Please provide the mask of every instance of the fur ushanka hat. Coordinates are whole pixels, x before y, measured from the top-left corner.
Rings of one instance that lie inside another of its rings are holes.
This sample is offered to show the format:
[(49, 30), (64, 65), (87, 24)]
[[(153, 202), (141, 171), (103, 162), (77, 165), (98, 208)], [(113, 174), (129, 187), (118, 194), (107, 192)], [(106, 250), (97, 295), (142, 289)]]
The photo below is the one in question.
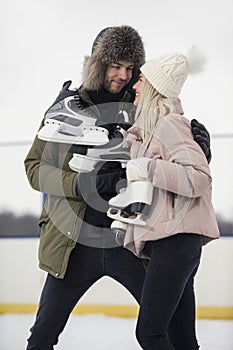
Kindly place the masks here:
[(98, 90), (103, 87), (106, 69), (109, 64), (118, 62), (121, 60), (125, 60), (130, 61), (134, 64), (133, 75), (130, 85), (133, 85), (138, 78), (140, 67), (145, 63), (145, 52), (143, 43), (141, 38), (136, 30), (129, 26), (116, 26), (112, 27), (106, 28), (99, 33), (93, 44), (91, 56), (86, 56), (84, 61), (83, 76), (83, 87), (89, 90)]

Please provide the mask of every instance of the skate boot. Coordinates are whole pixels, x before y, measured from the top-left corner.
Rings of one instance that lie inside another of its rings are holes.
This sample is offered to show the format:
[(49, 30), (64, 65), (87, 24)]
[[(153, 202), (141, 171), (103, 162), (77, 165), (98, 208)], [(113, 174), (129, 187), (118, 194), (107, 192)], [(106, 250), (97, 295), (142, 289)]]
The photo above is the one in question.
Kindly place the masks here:
[(79, 172), (89, 172), (95, 169), (97, 165), (108, 161), (115, 162), (120, 162), (124, 168), (124, 166), (130, 159), (129, 153), (129, 149), (125, 148), (122, 148), (123, 141), (127, 133), (127, 129), (131, 126), (127, 123), (120, 123), (122, 124), (114, 123), (109, 124), (104, 124), (103, 126), (108, 132), (108, 143), (102, 146), (96, 146), (91, 148), (87, 148), (85, 155), (77, 153), (74, 153), (72, 158), (69, 163), (69, 167), (74, 171)]
[(118, 195), (110, 199), (109, 202), (110, 207), (107, 212), (107, 215), (111, 218), (125, 223), (137, 225), (146, 225), (146, 221), (144, 220), (144, 216), (148, 213), (149, 207), (152, 201), (153, 191), (153, 186), (152, 182), (148, 179), (148, 175), (147, 171), (148, 165), (151, 160), (148, 158), (138, 158), (140, 159), (130, 160), (127, 165), (127, 174), (128, 186), (120, 191)]
[(96, 118), (86, 111), (80, 110), (78, 101), (79, 97), (76, 92), (76, 90), (69, 90), (69, 88), (71, 81), (64, 83), (63, 88), (58, 97), (53, 104), (48, 110), (45, 115), (45, 121), (44, 125), (37, 134), (39, 139), (46, 141), (62, 143), (85, 145), (106, 145), (109, 141), (108, 135), (109, 133), (107, 129), (96, 125)]
[(71, 144), (88, 145), (103, 145), (109, 142), (108, 136), (108, 132), (105, 128), (99, 127), (94, 126), (94, 119), (84, 116), (80, 114), (77, 114), (73, 117), (64, 117), (56, 116), (52, 118), (45, 120), (45, 123), (38, 133), (38, 138), (45, 141)]

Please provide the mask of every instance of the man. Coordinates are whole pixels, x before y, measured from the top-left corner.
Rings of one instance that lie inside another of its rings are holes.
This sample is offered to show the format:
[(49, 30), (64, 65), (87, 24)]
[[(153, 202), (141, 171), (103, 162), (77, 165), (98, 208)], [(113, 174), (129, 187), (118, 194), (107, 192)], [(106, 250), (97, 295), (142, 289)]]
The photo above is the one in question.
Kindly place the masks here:
[[(48, 194), (39, 223), (41, 230), (39, 253), (39, 267), (48, 272), (47, 278), (42, 292), (38, 312), (28, 340), (27, 350), (52, 350), (65, 326), (71, 312), (80, 299), (91, 286), (99, 279), (104, 276), (112, 277), (126, 288), (139, 304), (145, 273), (145, 269), (142, 261), (118, 244), (110, 227), (112, 220), (107, 217), (108, 200), (116, 194), (116, 188), (119, 182), (125, 178), (125, 173), (121, 166), (118, 162), (106, 162), (89, 174), (79, 174), (70, 170), (68, 163), (74, 153), (83, 152), (83, 146), (63, 144), (43, 141), (36, 137), (25, 160), (25, 167), (29, 182), (34, 189)], [(99, 125), (107, 123), (133, 123), (133, 112), (132, 103), (134, 99), (134, 93), (131, 88), (138, 77), (140, 66), (144, 63), (145, 55), (143, 44), (141, 38), (136, 30), (128, 26), (105, 28), (97, 37), (93, 45), (91, 56), (85, 59), (83, 74), (83, 84), (75, 93), (76, 109), (95, 116)], [(63, 96), (73, 95), (68, 84), (64, 85), (62, 92), (57, 101)], [(208, 141), (200, 137), (209, 152)], [(196, 135), (200, 136), (197, 123)]]

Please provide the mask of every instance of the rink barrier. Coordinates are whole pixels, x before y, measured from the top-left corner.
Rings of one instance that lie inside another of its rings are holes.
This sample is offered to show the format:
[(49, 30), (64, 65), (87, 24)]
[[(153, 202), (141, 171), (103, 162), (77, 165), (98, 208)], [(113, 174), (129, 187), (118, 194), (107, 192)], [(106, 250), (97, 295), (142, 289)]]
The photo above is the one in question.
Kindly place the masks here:
[[(82, 304), (75, 307), (72, 314), (84, 315), (89, 314), (104, 314), (108, 316), (122, 317), (131, 318), (136, 318), (139, 310), (138, 306), (132, 305), (106, 305)], [(197, 306), (196, 313), (197, 319), (218, 319), (233, 320), (233, 307), (221, 306)], [(27, 314), (36, 313), (38, 306), (37, 304), (0, 304), (0, 314)]]

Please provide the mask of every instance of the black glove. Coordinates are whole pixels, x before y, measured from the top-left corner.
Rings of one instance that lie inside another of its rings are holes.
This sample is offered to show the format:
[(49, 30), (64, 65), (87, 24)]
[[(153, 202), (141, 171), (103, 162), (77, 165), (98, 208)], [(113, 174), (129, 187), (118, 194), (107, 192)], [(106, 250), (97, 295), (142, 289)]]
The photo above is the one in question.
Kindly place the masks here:
[(98, 193), (102, 197), (106, 198), (106, 196), (110, 198), (116, 195), (119, 187), (122, 182), (124, 182), (124, 185), (120, 186), (124, 188), (126, 176), (126, 169), (119, 167), (114, 168), (104, 169), (94, 170), (88, 173), (80, 173), (78, 177), (77, 188), (77, 194), (85, 199), (85, 197), (94, 194)]
[(64, 82), (64, 83), (60, 92), (59, 93), (59, 94), (53, 104), (54, 105), (65, 98), (70, 96), (74, 96), (75, 94), (75, 90), (69, 90), (69, 88), (72, 83), (72, 81), (71, 80)]
[(209, 133), (203, 124), (199, 123), (196, 119), (193, 119), (191, 122), (191, 130), (193, 134), (194, 140), (198, 143), (206, 157), (208, 162), (209, 163), (211, 159), (210, 138), (210, 137)]

